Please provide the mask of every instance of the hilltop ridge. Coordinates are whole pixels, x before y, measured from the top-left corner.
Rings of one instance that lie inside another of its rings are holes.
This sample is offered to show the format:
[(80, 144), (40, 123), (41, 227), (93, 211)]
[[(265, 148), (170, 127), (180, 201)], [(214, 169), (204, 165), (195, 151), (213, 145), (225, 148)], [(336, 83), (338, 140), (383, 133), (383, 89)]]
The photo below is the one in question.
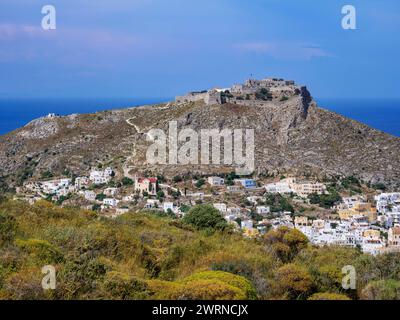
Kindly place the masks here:
[(146, 162), (146, 151), (151, 143), (147, 139), (147, 131), (158, 128), (167, 132), (169, 121), (176, 121), (178, 130), (189, 128), (198, 131), (202, 129), (255, 129), (255, 161), (256, 173), (280, 174), (289, 173), (320, 176), (346, 176), (353, 175), (372, 183), (383, 182), (389, 185), (400, 185), (400, 139), (319, 107), (305, 86), (297, 86), (294, 82), (280, 79), (265, 79), (260, 80), (248, 80), (242, 85), (235, 85), (231, 88), (210, 90), (177, 97), (174, 102), (87, 114), (42, 118), (32, 122), (21, 128), (0, 137), (0, 177), (14, 187), (27, 179), (38, 176), (47, 170), (61, 175), (66, 169), (78, 175), (94, 166), (111, 164), (122, 172), (151, 171), (155, 174), (173, 175), (177, 173), (196, 172), (208, 174), (232, 171), (232, 167), (213, 165), (151, 165)]

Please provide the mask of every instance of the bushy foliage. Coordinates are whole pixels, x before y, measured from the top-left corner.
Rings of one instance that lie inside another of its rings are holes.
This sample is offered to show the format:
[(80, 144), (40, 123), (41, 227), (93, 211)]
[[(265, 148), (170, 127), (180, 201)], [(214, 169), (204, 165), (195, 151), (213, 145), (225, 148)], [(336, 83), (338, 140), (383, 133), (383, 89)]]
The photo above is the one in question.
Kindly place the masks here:
[(23, 240), (17, 239), (15, 244), (25, 252), (33, 256), (39, 263), (46, 264), (52, 264), (50, 263), (56, 264), (62, 262), (63, 256), (59, 249), (54, 246), (47, 241), (42, 240), (34, 239)]
[(194, 274), (179, 281), (172, 282), (164, 281), (149, 281), (148, 283), (154, 297), (161, 299), (197, 300), (241, 300), (256, 299), (256, 293), (251, 283), (243, 277), (225, 272), (217, 271), (207, 271)]
[(270, 206), (271, 213), (272, 212), (282, 212), (286, 211), (294, 213), (294, 208), (287, 198), (279, 194), (267, 194), (265, 200), (266, 205)]
[(333, 191), (328, 194), (324, 194), (320, 195), (316, 193), (314, 193), (308, 196), (309, 199), (311, 204), (317, 204), (322, 207), (326, 208), (330, 208), (337, 203), (341, 201), (341, 197), (340, 196), (336, 191)]
[(318, 293), (314, 294), (307, 299), (310, 300), (349, 300), (351, 299), (345, 295), (341, 294), (333, 293), (329, 293), (325, 292), (327, 293)]
[(105, 294), (109, 299), (128, 300), (141, 300), (147, 298), (148, 294), (148, 286), (146, 282), (135, 278), (130, 275), (118, 272), (112, 271), (107, 273), (105, 278), (104, 285), (104, 290)]
[[(92, 211), (62, 208), (45, 201), (40, 201), (33, 205), (15, 201), (2, 201), (0, 205), (0, 224), (2, 241), (0, 245), (0, 299), (256, 299), (306, 299), (317, 300), (340, 299), (399, 299), (400, 267), (400, 253), (394, 253), (375, 256), (363, 254), (356, 249), (312, 246), (304, 235), (295, 229), (283, 228), (271, 231), (261, 239), (245, 239), (242, 235), (220, 227), (223, 217), (213, 207), (199, 206), (191, 213), (195, 216), (190, 222), (159, 216), (144, 212), (128, 213), (115, 219), (107, 219)], [(56, 268), (57, 290), (43, 291), (41, 285), (42, 275), (41, 268), (49, 263)], [(357, 290), (344, 290), (341, 285), (342, 269), (346, 265), (353, 265), (357, 272)]]
[(293, 264), (286, 264), (277, 270), (275, 277), (276, 282), (274, 284), (277, 295), (282, 298), (295, 299), (303, 299), (311, 292), (313, 284), (311, 275), (308, 272), (304, 267)]
[(252, 284), (245, 278), (241, 276), (235, 275), (231, 273), (220, 271), (207, 271), (203, 272), (197, 273), (184, 279), (182, 283), (188, 283), (199, 280), (219, 281), (223, 282), (240, 289), (244, 292), (247, 299), (255, 299), (257, 296), (256, 292)]
[(363, 289), (361, 294), (361, 298), (365, 300), (400, 300), (400, 282), (392, 279), (388, 280), (384, 280), (374, 281), (370, 283)]
[(121, 181), (122, 185), (127, 186), (133, 185), (134, 183), (135, 182), (131, 179), (127, 177), (123, 177)]
[(272, 250), (279, 259), (283, 262), (287, 262), (292, 260), (300, 251), (306, 247), (309, 241), (305, 235), (296, 229), (291, 229), (287, 227), (281, 227), (275, 230), (272, 230), (265, 234), (263, 239), (265, 242)]
[(196, 228), (200, 230), (222, 230), (226, 229), (228, 225), (226, 221), (217, 209), (210, 205), (197, 205), (189, 210), (189, 212), (184, 216), (183, 221), (188, 224), (192, 225)]
[(0, 246), (10, 242), (14, 239), (17, 227), (16, 221), (14, 217), (11, 215), (4, 212), (0, 212)]

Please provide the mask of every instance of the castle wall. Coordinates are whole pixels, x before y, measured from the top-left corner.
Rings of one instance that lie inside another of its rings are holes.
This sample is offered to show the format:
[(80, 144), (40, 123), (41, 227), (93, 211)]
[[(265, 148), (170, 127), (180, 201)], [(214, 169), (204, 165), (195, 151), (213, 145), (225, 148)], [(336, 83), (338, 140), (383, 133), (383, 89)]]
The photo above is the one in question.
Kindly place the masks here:
[(261, 106), (265, 104), (265, 101), (254, 99), (256, 100), (237, 99), (238, 96), (245, 98), (245, 96), (257, 93), (262, 89), (268, 89), (274, 99), (286, 96), (287, 97), (302, 93), (303, 88), (295, 85), (295, 82), (291, 80), (287, 80), (271, 78), (259, 80), (253, 79), (249, 79), (243, 84), (236, 84), (228, 89), (235, 97), (228, 97), (230, 95), (222, 94), (221, 90), (214, 89), (206, 92), (192, 92), (185, 95), (176, 97), (176, 102), (180, 103), (191, 102), (204, 101), (207, 105), (229, 103), (239, 104), (249, 106)]
[(210, 105), (215, 104), (221, 104), (223, 103), (222, 99), (222, 95), (221, 92), (213, 91), (212, 92), (208, 92), (204, 100), (206, 104)]
[(190, 93), (186, 95), (182, 96), (177, 96), (175, 100), (176, 102), (180, 103), (191, 102), (195, 102), (203, 100), (205, 101), (206, 97), (207, 99), (208, 92), (202, 92), (200, 93)]

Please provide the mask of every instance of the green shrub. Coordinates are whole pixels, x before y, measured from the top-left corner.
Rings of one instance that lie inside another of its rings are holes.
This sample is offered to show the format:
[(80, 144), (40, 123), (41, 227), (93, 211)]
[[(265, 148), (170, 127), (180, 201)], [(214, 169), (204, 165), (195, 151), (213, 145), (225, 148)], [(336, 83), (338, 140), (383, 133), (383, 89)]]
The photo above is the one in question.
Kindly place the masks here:
[(123, 177), (125, 178), (122, 178), (121, 183), (125, 186), (129, 186), (134, 184), (134, 181), (131, 179), (127, 177)]
[(184, 216), (183, 221), (188, 224), (192, 225), (196, 228), (200, 230), (204, 230), (208, 229), (213, 230), (222, 230), (227, 229), (228, 225), (226, 221), (217, 209), (210, 205), (197, 205), (190, 209), (188, 213)]
[(4, 212), (0, 212), (0, 246), (2, 246), (13, 241), (15, 237), (17, 229), (17, 223), (15, 218), (11, 215)]
[(226, 272), (220, 271), (207, 271), (196, 273), (184, 279), (181, 283), (188, 283), (199, 280), (220, 281), (229, 285), (237, 288), (241, 290), (245, 293), (246, 299), (256, 299), (257, 297), (256, 291), (250, 281), (245, 278), (241, 276)]
[(350, 298), (345, 295), (341, 294), (333, 293), (316, 293), (309, 297), (308, 300), (351, 300)]
[(388, 280), (384, 280), (374, 281), (370, 283), (362, 290), (361, 297), (364, 300), (400, 300), (400, 281), (390, 279)]
[(23, 240), (17, 239), (15, 244), (25, 252), (37, 258), (40, 263), (49, 264), (54, 263), (58, 263), (63, 261), (63, 256), (59, 249), (54, 246), (47, 241), (42, 240), (34, 239)]
[(148, 285), (144, 282), (126, 274), (121, 273), (113, 271), (107, 273), (105, 277), (104, 283), (105, 295), (109, 296), (111, 300), (112, 299), (125, 300), (130, 300), (145, 299), (148, 295)]
[(242, 300), (255, 299), (256, 295), (255, 291), (249, 281), (242, 277), (224, 272), (207, 271), (209, 272), (205, 272), (197, 273), (180, 281), (176, 281), (172, 282), (168, 281), (153, 280), (148, 282), (149, 287), (154, 299), (168, 299), (191, 300)]
[(302, 299), (306, 298), (307, 294), (311, 291), (313, 283), (310, 275), (304, 267), (293, 264), (288, 264), (281, 267), (276, 271), (275, 278), (275, 286), (276, 294), (283, 298), (294, 299)]

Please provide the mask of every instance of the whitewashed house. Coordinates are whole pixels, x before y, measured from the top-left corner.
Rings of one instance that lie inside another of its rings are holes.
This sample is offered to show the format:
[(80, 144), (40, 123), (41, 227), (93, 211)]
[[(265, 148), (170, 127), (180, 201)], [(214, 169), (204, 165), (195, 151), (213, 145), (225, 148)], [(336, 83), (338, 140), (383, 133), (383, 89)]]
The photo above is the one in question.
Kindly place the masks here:
[(253, 221), (251, 220), (245, 220), (241, 221), (241, 228), (243, 229), (252, 230), (253, 228)]
[(239, 184), (246, 189), (253, 189), (257, 188), (257, 185), (255, 180), (253, 179), (235, 179), (234, 182)]
[(42, 191), (47, 194), (53, 194), (62, 195), (66, 192), (65, 191), (61, 191), (59, 190), (67, 189), (71, 184), (72, 179), (59, 179), (55, 180), (45, 181), (40, 183)]
[(84, 193), (84, 198), (89, 201), (93, 201), (92, 202), (96, 200), (96, 193), (93, 191), (89, 190), (85, 190)]
[(400, 193), (382, 193), (382, 194), (375, 196), (376, 205), (378, 212), (385, 214), (388, 212), (392, 211), (391, 208), (393, 206), (400, 205)]
[(107, 196), (111, 197), (115, 197), (118, 194), (119, 190), (118, 188), (106, 188), (103, 193)]
[(208, 177), (207, 182), (208, 180), (208, 182), (211, 186), (215, 186), (219, 187), (220, 186), (224, 186), (225, 182), (224, 184), (224, 179), (217, 176), (212, 176), (214, 177)]
[(257, 206), (256, 209), (257, 214), (262, 215), (266, 215), (270, 213), (270, 207), (266, 206)]
[(163, 205), (163, 210), (164, 212), (168, 212), (168, 210), (172, 210), (170, 211), (174, 212), (176, 211), (176, 207), (173, 202), (164, 202)]
[(275, 182), (277, 183), (272, 183), (265, 185), (265, 189), (267, 193), (276, 194), (289, 194), (294, 191), (290, 188), (290, 187), (289, 183), (285, 182)]
[(227, 208), (227, 213), (233, 215), (239, 215), (241, 213), (241, 209), (238, 207), (231, 207)]
[(94, 170), (90, 172), (89, 180), (95, 184), (105, 184), (111, 181), (113, 171), (111, 168), (107, 168), (104, 170)]
[(222, 203), (216, 203), (212, 205), (214, 206), (213, 207), (222, 213), (226, 213), (227, 212), (227, 208), (226, 204)]
[(259, 203), (257, 202), (263, 199), (263, 198), (259, 196), (250, 196), (246, 198), (251, 204), (256, 205)]
[(83, 177), (77, 177), (74, 184), (76, 189), (77, 190), (81, 189), (89, 185), (90, 181), (88, 177), (87, 177), (81, 176)]
[(119, 201), (117, 199), (113, 198), (105, 198), (103, 201), (103, 205), (105, 206), (116, 207), (118, 205)]
[[(160, 208), (161, 206), (161, 204), (159, 200), (155, 199), (147, 199), (147, 201), (145, 207), (147, 209)], [(167, 205), (167, 209), (168, 211), (168, 207)], [(164, 206), (163, 207), (164, 209)]]
[(227, 186), (227, 191), (231, 193), (236, 193), (241, 192), (242, 188), (241, 186), (237, 185), (233, 185), (231, 186)]

